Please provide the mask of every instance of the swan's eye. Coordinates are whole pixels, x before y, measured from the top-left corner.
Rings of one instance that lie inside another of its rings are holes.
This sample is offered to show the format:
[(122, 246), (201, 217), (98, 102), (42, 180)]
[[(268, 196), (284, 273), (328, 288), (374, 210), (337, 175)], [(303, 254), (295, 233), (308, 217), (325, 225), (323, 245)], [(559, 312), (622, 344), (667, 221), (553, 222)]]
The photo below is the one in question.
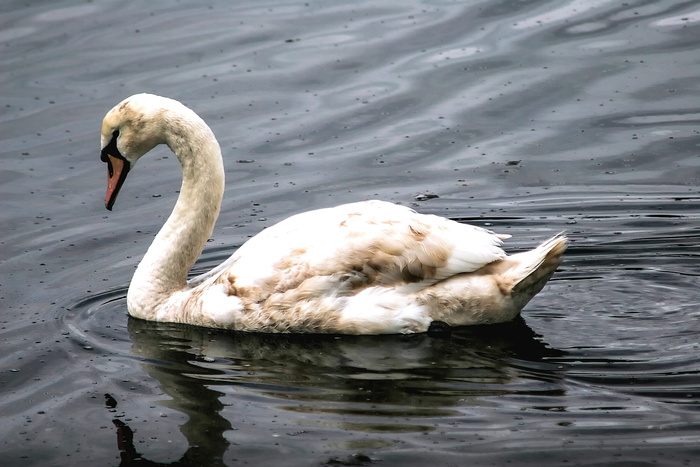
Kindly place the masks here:
[(109, 165), (110, 174), (112, 173), (112, 169), (108, 156), (109, 154), (113, 155), (117, 157), (122, 157), (118, 150), (117, 145), (117, 139), (119, 136), (119, 130), (115, 130), (109, 143), (102, 149), (101, 154), (101, 161), (108, 163)]

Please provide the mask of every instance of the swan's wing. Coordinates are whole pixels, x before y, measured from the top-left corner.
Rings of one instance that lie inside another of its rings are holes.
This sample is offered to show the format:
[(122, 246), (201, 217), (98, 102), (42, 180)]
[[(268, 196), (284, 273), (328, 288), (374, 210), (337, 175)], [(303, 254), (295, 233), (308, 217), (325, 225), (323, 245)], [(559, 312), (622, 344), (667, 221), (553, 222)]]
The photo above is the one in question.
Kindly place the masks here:
[(406, 291), (418, 290), (455, 274), (474, 271), (506, 255), (500, 248), (501, 237), (483, 229), (459, 223), (436, 216), (419, 214), (406, 207), (379, 201), (367, 201), (308, 212), (293, 216), (265, 230), (248, 241), (228, 260), (216, 269), (216, 282), (228, 284), (232, 293), (256, 296), (256, 300), (264, 300), (273, 294), (297, 288), (302, 284), (318, 292), (335, 287), (335, 293), (373, 286), (397, 287)]
[(195, 287), (203, 283), (212, 278), (220, 275), (224, 270), (228, 269), (235, 260), (236, 255), (235, 252), (232, 256), (212, 269), (206, 272), (191, 278), (188, 281), (188, 287)]

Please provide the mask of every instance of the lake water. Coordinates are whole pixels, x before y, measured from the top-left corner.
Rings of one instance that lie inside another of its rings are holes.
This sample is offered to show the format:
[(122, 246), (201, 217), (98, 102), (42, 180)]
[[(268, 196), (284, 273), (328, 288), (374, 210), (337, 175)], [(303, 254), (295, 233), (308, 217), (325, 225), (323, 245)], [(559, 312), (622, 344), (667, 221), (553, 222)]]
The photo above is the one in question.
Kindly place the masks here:
[[(489, 1), (214, 1), (204, 5), (167, 1), (8, 1), (0, 5), (0, 230), (0, 417), (0, 452), (3, 465), (416, 465), (695, 465), (700, 459), (700, 67), (700, 6), (694, 1), (607, 0)], [(254, 335), (144, 322), (128, 318), (124, 299), (132, 271), (175, 203), (181, 173), (175, 158), (163, 147), (144, 159), (126, 183), (113, 213), (104, 210), (105, 166), (99, 159), (99, 132), (103, 115), (122, 98), (144, 91), (176, 98), (193, 108), (211, 125), (224, 151), (228, 187), (219, 223), (194, 272), (208, 271), (254, 234), (295, 212), (377, 197), (513, 235), (506, 250), (523, 250), (562, 230), (573, 238), (560, 272), (512, 324), (454, 330), (448, 335), (362, 337)]]

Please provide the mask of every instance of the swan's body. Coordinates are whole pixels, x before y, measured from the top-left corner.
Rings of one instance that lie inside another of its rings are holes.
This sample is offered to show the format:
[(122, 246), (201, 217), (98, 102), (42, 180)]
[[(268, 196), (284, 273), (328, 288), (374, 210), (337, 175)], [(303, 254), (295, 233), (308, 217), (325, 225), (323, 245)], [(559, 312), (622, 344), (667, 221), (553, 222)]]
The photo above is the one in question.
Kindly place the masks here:
[(219, 267), (188, 282), (186, 276), (202, 250), (218, 216), (224, 189), (224, 171), (220, 148), (211, 130), (195, 113), (178, 102), (164, 97), (142, 94), (125, 99), (107, 114), (102, 125), (102, 160), (108, 163), (107, 209), (111, 208), (128, 171), (140, 157), (158, 144), (167, 144), (179, 159), (183, 169), (183, 183), (176, 206), (136, 270), (126, 298), (130, 315), (143, 319), (249, 331), (280, 332), (321, 332), (359, 334), (409, 333), (426, 331), (434, 320), (453, 326), (505, 322), (515, 318), (525, 304), (543, 287), (560, 262), (567, 238), (557, 235), (531, 251), (509, 256), (499, 247), (504, 236), (436, 216), (419, 214), (406, 207), (379, 201), (360, 202), (298, 214), (268, 228), (247, 242)]

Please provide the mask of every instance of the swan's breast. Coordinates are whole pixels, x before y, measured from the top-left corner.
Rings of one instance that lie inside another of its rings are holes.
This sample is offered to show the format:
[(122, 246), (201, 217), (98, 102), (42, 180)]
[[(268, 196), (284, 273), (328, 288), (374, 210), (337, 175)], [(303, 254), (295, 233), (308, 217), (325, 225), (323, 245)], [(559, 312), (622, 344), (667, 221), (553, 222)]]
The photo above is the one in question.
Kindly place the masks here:
[[(226, 328), (233, 328), (245, 317), (245, 306), (243, 301), (240, 297), (230, 294), (230, 290), (225, 284), (219, 283), (211, 283), (204, 287), (192, 289), (190, 296), (184, 306), (183, 313), (187, 315), (187, 319), (181, 322)], [(201, 323), (194, 322), (201, 319)]]

